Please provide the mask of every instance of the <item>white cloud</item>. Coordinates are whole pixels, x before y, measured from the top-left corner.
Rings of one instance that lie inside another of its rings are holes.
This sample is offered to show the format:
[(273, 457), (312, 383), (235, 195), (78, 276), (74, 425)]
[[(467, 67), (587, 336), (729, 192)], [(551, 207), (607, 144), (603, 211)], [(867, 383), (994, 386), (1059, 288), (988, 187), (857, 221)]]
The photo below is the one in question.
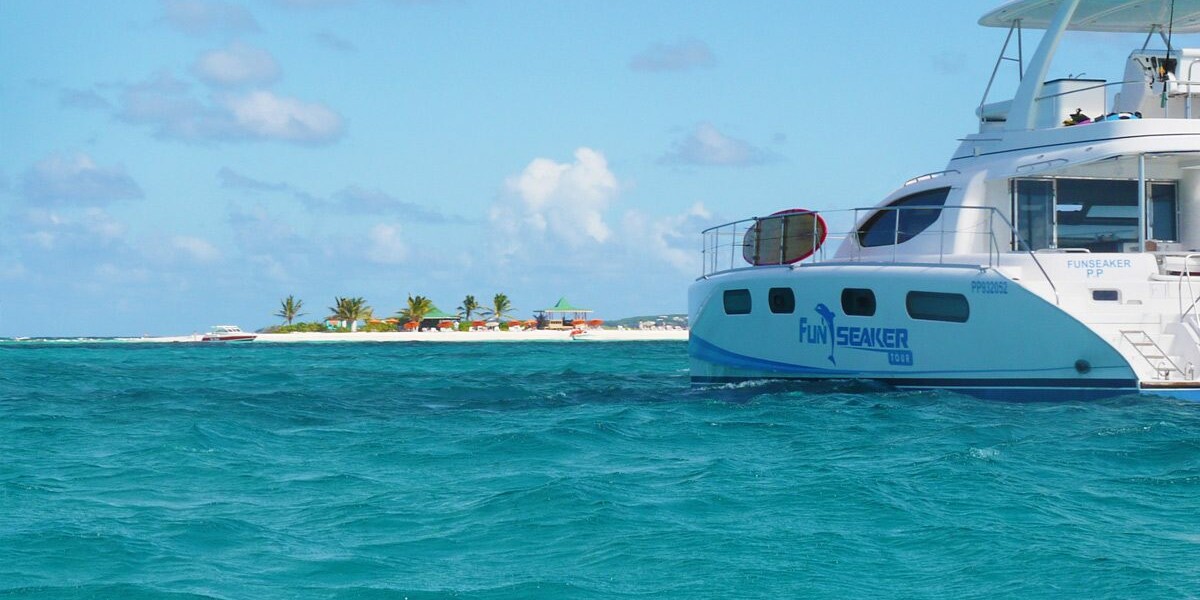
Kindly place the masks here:
[(259, 30), (258, 23), (250, 13), (243, 7), (217, 0), (162, 0), (163, 20), (172, 27), (182, 32), (192, 35), (206, 35), (216, 33), (232, 34)]
[(710, 123), (700, 123), (691, 134), (676, 143), (672, 149), (660, 159), (659, 163), (704, 166), (745, 166), (762, 164), (775, 159), (774, 155), (742, 140), (725, 135)]
[(582, 146), (574, 152), (575, 161), (571, 163), (558, 163), (551, 159), (539, 158), (532, 161), (519, 175), (509, 178), (505, 186), (516, 202), (505, 202), (492, 208), (491, 219), (517, 237), (524, 237), (522, 230), (529, 230), (574, 247), (592, 243), (604, 243), (612, 234), (604, 219), (604, 213), (618, 191), (617, 179), (609, 169), (604, 154)]
[(369, 244), (366, 251), (367, 260), (380, 264), (391, 265), (401, 264), (405, 262), (409, 255), (408, 247), (403, 241), (400, 235), (401, 230), (400, 225), (381, 224), (374, 225), (368, 234), (368, 240)]
[(176, 236), (171, 239), (170, 243), (171, 247), (190, 259), (196, 262), (206, 263), (215, 261), (220, 258), (220, 253), (215, 246), (203, 239), (191, 236)]
[(436, 210), (415, 203), (404, 201), (378, 189), (368, 189), (352, 184), (335, 195), (336, 202), (332, 203), (339, 211), (350, 214), (366, 214), (395, 216), (405, 220), (438, 224), (453, 221), (461, 223), (462, 219), (449, 217)]
[(696, 203), (683, 213), (659, 218), (653, 218), (637, 210), (627, 211), (622, 220), (623, 242), (632, 255), (642, 257), (656, 257), (684, 274), (693, 274), (699, 271), (700, 258), (696, 250), (696, 240), (698, 233), (711, 224), (712, 215), (702, 203)]
[(193, 70), (200, 79), (211, 85), (226, 87), (269, 83), (278, 79), (281, 71), (278, 63), (268, 51), (239, 42), (233, 42), (225, 48), (206, 52), (199, 57), (193, 66)]
[(698, 68), (709, 68), (715, 65), (716, 61), (714, 56), (707, 44), (698, 40), (683, 40), (675, 44), (655, 44), (633, 58), (629, 65), (631, 69), (639, 71), (657, 72), (670, 71), (682, 71)]
[(30, 203), (51, 206), (77, 205), (90, 206), (104, 205), (114, 201), (141, 198), (143, 193), (139, 185), (127, 174), (123, 166), (101, 167), (88, 154), (78, 153), (74, 155), (52, 155), (36, 163), (24, 173), (22, 184), (22, 194)]
[(126, 122), (152, 126), (159, 137), (189, 141), (279, 141), (297, 143), (331, 143), (343, 133), (343, 121), (340, 115), (323, 104), (311, 103), (261, 90), (244, 93), (223, 93), (205, 102), (193, 96), (187, 84), (165, 72), (156, 74), (143, 82), (127, 86), (122, 91), (116, 116)]
[(278, 96), (271, 92), (262, 90), (240, 95), (232, 95), (223, 99), (222, 105), (228, 109), (239, 129), (255, 137), (296, 142), (328, 142), (340, 136), (343, 126), (341, 116), (321, 103), (308, 103), (292, 98)]
[(127, 227), (100, 208), (93, 207), (80, 212), (76, 210), (65, 212), (37, 209), (31, 209), (24, 216), (23, 237), (27, 242), (41, 250), (74, 250), (85, 255), (96, 255), (101, 251), (121, 246), (127, 231)]

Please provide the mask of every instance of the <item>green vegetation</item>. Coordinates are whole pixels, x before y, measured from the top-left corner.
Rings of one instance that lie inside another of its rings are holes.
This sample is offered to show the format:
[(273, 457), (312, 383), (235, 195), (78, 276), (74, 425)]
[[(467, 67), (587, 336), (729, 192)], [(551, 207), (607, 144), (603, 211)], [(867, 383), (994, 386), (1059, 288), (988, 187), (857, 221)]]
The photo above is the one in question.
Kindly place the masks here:
[(367, 332), (389, 332), (396, 331), (397, 328), (395, 324), (384, 322), (367, 322), (362, 329), (362, 331)]
[(501, 320), (508, 316), (515, 310), (512, 306), (506, 295), (502, 293), (499, 293), (494, 296), (492, 305), (485, 310), (485, 314), (490, 318)]
[(462, 305), (458, 307), (458, 315), (466, 321), (471, 321), (472, 314), (481, 308), (473, 295), (467, 295), (464, 299)]
[(281, 301), (281, 310), (274, 314), (286, 320), (286, 326), (291, 326), (294, 319), (305, 314), (300, 311), (303, 305), (303, 301), (294, 299), (294, 295), (290, 295)]
[(282, 333), (305, 332), (324, 332), (328, 330), (323, 323), (317, 322), (301, 322), (287, 325), (275, 326), (268, 327), (262, 330), (263, 333)]
[(353, 332), (357, 331), (357, 320), (368, 318), (372, 313), (372, 309), (367, 305), (365, 300), (361, 297), (347, 298), (339, 297), (335, 297), (335, 305), (328, 308), (338, 320), (347, 321), (350, 323), (350, 331)]
[(420, 323), (424, 318), (433, 308), (433, 304), (431, 300), (425, 297), (419, 295), (414, 297), (410, 295), (407, 299), (407, 306), (399, 311), (396, 315), (403, 321), (417, 323), (418, 327)]

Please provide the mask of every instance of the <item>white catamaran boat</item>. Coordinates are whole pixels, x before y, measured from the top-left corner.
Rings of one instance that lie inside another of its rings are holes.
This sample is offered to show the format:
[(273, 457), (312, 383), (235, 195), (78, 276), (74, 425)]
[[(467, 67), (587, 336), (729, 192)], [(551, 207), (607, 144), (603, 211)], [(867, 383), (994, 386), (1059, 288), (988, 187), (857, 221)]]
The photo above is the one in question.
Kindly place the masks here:
[[(986, 14), (979, 23), (1009, 30), (991, 78), (1005, 61), (1015, 62), (1022, 77), (1012, 100), (988, 102), (991, 80), (978, 109), (979, 132), (966, 136), (944, 170), (913, 178), (875, 207), (821, 212), (793, 209), (704, 231), (704, 272), (689, 290), (691, 376), (694, 383), (707, 384), (762, 379), (870, 379), (903, 389), (943, 388), (999, 399), (1086, 399), (1142, 392), (1200, 400), (1200, 121), (1200, 49), (1174, 48), (1173, 34), (1200, 32), (1200, 0), (1017, 0)], [(1128, 56), (1121, 80), (1047, 79), (1051, 59), (1067, 30), (1086, 32), (1142, 32), (1147, 40)], [(1040, 45), (1028, 61), (1021, 53), (1021, 32), (1027, 29), (1045, 30)]]

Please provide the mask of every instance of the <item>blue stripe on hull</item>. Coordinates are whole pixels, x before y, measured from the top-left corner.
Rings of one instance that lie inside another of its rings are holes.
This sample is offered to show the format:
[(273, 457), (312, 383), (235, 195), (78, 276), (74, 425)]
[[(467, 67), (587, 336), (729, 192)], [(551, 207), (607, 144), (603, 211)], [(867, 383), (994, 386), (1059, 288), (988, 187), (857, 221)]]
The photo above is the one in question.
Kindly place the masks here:
[[(1013, 402), (1041, 402), (1075, 400), (1096, 400), (1139, 393), (1138, 385), (1130, 380), (1118, 379), (1094, 379), (1084, 385), (1073, 380), (1046, 379), (877, 379), (863, 379), (883, 384), (899, 390), (917, 390), (921, 391), (946, 390), (989, 400), (1001, 400)], [(701, 386), (777, 380), (781, 382), (812, 383), (828, 382), (835, 378), (825, 377), (703, 377), (693, 376), (691, 380), (692, 385)]]
[[(1185, 400), (1200, 401), (1200, 388), (1139, 389), (1135, 380), (1099, 380), (1009, 379), (926, 379), (888, 378), (863, 380), (880, 383), (896, 389), (928, 391), (937, 390), (948, 390), (984, 399), (1012, 401), (1068, 401), (1095, 400), (1126, 395), (1142, 394), (1175, 398)], [(713, 377), (693, 376), (691, 380), (694, 386), (706, 386), (768, 380), (785, 382), (808, 383), (829, 382), (837, 379), (826, 377), (785, 377), (777, 378), (755, 377)]]

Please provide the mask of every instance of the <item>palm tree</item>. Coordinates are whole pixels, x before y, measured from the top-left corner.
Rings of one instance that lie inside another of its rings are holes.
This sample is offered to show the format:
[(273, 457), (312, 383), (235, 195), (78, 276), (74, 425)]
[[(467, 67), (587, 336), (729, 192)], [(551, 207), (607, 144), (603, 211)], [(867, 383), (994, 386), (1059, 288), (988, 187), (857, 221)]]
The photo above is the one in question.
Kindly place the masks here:
[(485, 314), (494, 319), (500, 320), (507, 316), (511, 315), (513, 308), (509, 300), (504, 293), (499, 293), (494, 296), (492, 305), (485, 310)]
[(425, 297), (419, 295), (414, 297), (410, 295), (407, 299), (407, 306), (399, 311), (396, 315), (401, 319), (410, 322), (416, 323), (418, 328), (425, 315), (432, 311), (433, 305), (432, 301)]
[(335, 306), (329, 308), (337, 319), (350, 322), (350, 327), (352, 332), (357, 332), (357, 321), (372, 313), (372, 309), (366, 303), (362, 297), (347, 298), (339, 297), (335, 297)]
[(471, 321), (471, 317), (472, 313), (479, 310), (480, 306), (473, 295), (467, 295), (464, 299), (462, 305), (458, 307), (459, 315), (462, 316), (465, 321)]
[(281, 301), (281, 310), (274, 314), (286, 320), (286, 324), (290, 326), (294, 319), (307, 313), (300, 312), (303, 305), (303, 300), (295, 300), (293, 295), (290, 295)]

